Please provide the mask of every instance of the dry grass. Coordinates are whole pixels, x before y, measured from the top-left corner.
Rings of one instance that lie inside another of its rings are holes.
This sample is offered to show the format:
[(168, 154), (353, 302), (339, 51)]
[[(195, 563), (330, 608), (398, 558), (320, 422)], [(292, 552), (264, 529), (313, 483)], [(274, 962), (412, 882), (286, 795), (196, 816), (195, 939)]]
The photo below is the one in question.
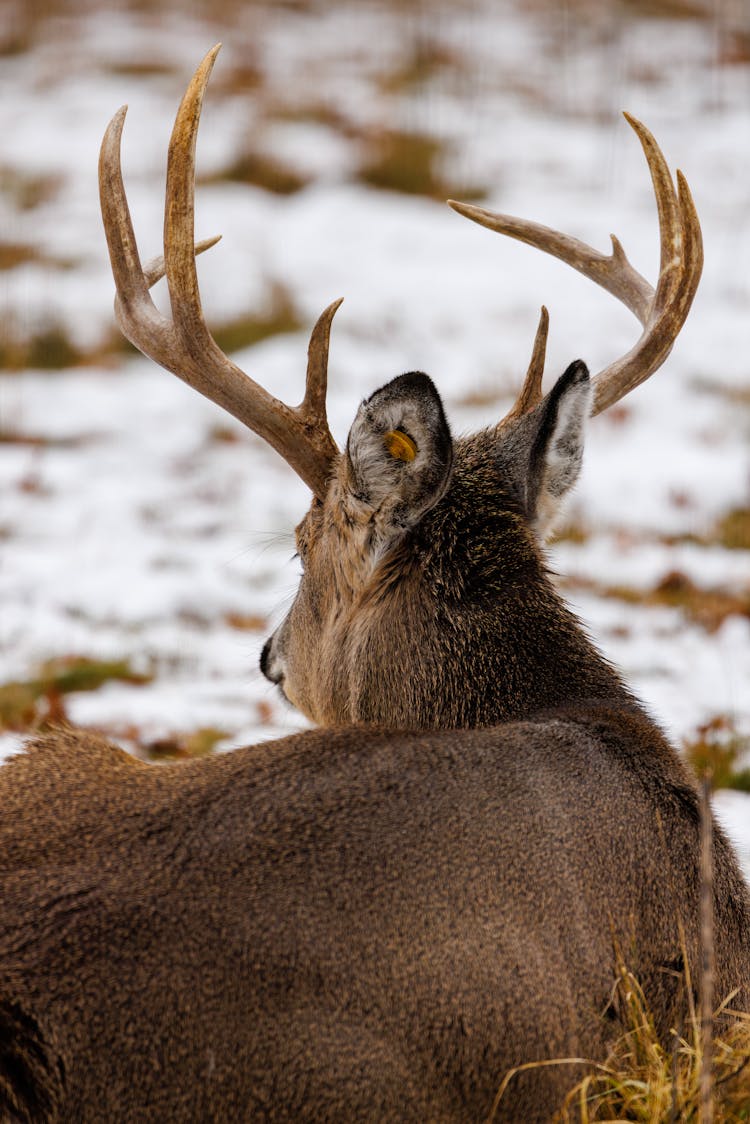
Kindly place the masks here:
[[(0, 371), (15, 373), (30, 369), (50, 372), (78, 367), (115, 367), (121, 358), (137, 354), (136, 349), (114, 328), (108, 331), (91, 347), (83, 348), (78, 345), (69, 331), (60, 322), (50, 322), (26, 331), (9, 316), (0, 327)], [(266, 294), (258, 309), (214, 326), (213, 335), (220, 348), (229, 353), (254, 345), (272, 336), (299, 331), (305, 324), (295, 305), (290, 291), (281, 282), (269, 281)]]
[(728, 617), (735, 615), (750, 618), (750, 586), (735, 591), (697, 586), (688, 575), (676, 570), (668, 573), (652, 587), (643, 589), (622, 585), (608, 585), (588, 579), (578, 577), (562, 579), (560, 585), (567, 590), (583, 590), (604, 598), (646, 607), (675, 609), (680, 611), (686, 619), (712, 633), (718, 630)]
[[(691, 1006), (686, 1030), (673, 1032), (668, 1049), (656, 1032), (654, 1019), (637, 979), (620, 960), (613, 997), (625, 1029), (603, 1064), (580, 1058), (553, 1059), (521, 1065), (507, 1073), (498, 1091), (489, 1119), (493, 1119), (506, 1096), (512, 1102), (513, 1079), (521, 1072), (544, 1066), (585, 1066), (589, 1072), (573, 1086), (552, 1118), (554, 1124), (587, 1124), (597, 1122), (631, 1121), (640, 1124), (681, 1124), (691, 1122), (707, 1124), (705, 1097), (702, 1105), (701, 1078), (706, 1069), (710, 1074), (710, 1107), (714, 1124), (739, 1124), (750, 1119), (750, 1014), (731, 1011), (731, 995), (715, 1016), (721, 1029), (712, 1036), (710, 1067), (704, 1066), (701, 1023), (698, 1011)], [(689, 979), (685, 991), (692, 995)]]
[(230, 354), (241, 349), (255, 345), (273, 336), (297, 332), (304, 326), (304, 321), (296, 307), (290, 291), (282, 283), (271, 281), (268, 286), (267, 294), (262, 308), (216, 326), (213, 330), (214, 339), (221, 349)]
[(152, 676), (135, 671), (127, 660), (102, 660), (79, 656), (66, 656), (47, 661), (38, 668), (35, 676), (28, 680), (0, 684), (0, 730), (11, 730), (19, 732), (33, 732), (67, 721), (64, 698), (72, 692), (97, 690), (110, 681), (125, 682), (134, 685), (142, 685), (151, 681)]
[(59, 370), (94, 362), (101, 356), (99, 351), (92, 355), (79, 348), (66, 328), (60, 323), (50, 322), (30, 331), (15, 323), (9, 316), (0, 329), (0, 370), (14, 372), (30, 369), (51, 371)]
[(384, 131), (374, 138), (370, 151), (360, 167), (358, 176), (361, 181), (369, 186), (402, 193), (441, 197), (446, 194), (436, 167), (441, 151), (440, 142), (426, 135), (393, 131)]
[(732, 509), (719, 519), (715, 527), (713, 540), (727, 549), (733, 549), (750, 550), (750, 507)]
[(582, 522), (573, 520), (567, 520), (559, 527), (554, 532), (553, 543), (561, 542), (576, 545), (584, 545), (591, 539), (591, 531), (589, 527)]
[(707, 772), (711, 774), (714, 788), (733, 788), (750, 793), (750, 769), (742, 764), (750, 752), (750, 741), (738, 732), (732, 718), (727, 715), (717, 715), (697, 728), (695, 737), (683, 742), (683, 752), (687, 760), (699, 778)]
[(487, 192), (481, 186), (452, 181), (442, 170), (447, 154), (445, 145), (434, 137), (422, 133), (383, 129), (369, 137), (365, 144), (366, 152), (355, 177), (370, 187), (410, 195), (419, 195), (440, 200), (452, 197), (471, 199), (480, 203)]
[(188, 760), (211, 755), (218, 744), (229, 737), (227, 730), (211, 727), (202, 727), (193, 731), (178, 733), (147, 742), (141, 742), (139, 747), (144, 755), (153, 761)]
[[(586, 1124), (590, 1121), (632, 1121), (647, 1124), (699, 1121), (706, 1115), (701, 1106), (701, 1076), (703, 1061), (700, 1021), (696, 1011), (691, 1011), (686, 1033), (674, 1032), (670, 1049), (666, 1049), (656, 1033), (653, 1019), (640, 986), (631, 973), (622, 967), (616, 986), (626, 1029), (603, 1064), (597, 1065), (569, 1092), (563, 1104), (553, 1118), (556, 1124)], [(714, 1036), (711, 1062), (714, 1121), (718, 1124), (730, 1124), (750, 1120), (750, 1014), (740, 1014)]]
[(27, 264), (36, 263), (43, 260), (39, 251), (33, 246), (23, 243), (5, 242), (0, 244), (0, 271), (8, 271)]
[[(603, 11), (620, 12), (624, 18), (688, 20), (697, 19), (710, 20), (716, 9), (706, 0), (613, 0), (602, 3), (602, 0), (568, 0), (569, 10), (579, 18), (587, 18)], [(541, 17), (556, 9), (552, 0), (531, 0), (529, 6), (537, 12)]]
[(715, 1007), (715, 958), (713, 860), (713, 821), (710, 813), (711, 771), (704, 769), (700, 781), (700, 969), (697, 982), (697, 1001), (684, 931), (678, 918), (684, 972), (681, 989), (687, 1004), (684, 1021), (672, 1029), (666, 1042), (659, 1032), (640, 983), (627, 966), (620, 947), (615, 943), (615, 979), (610, 1003), (623, 1029), (604, 1062), (573, 1058), (527, 1063), (508, 1072), (498, 1090), (489, 1119), (493, 1119), (516, 1074), (543, 1066), (584, 1066), (587, 1072), (571, 1088), (552, 1118), (554, 1124), (587, 1124), (595, 1122), (631, 1121), (640, 1124), (677, 1124), (684, 1121), (699, 1124), (739, 1124), (750, 1119), (750, 1013), (732, 1009), (733, 993)]
[[(666, 547), (674, 547), (685, 545), (704, 547), (717, 546), (727, 550), (743, 550), (750, 551), (750, 506), (741, 506), (728, 509), (720, 516), (702, 533), (690, 532), (675, 534), (633, 533), (631, 541), (647, 543), (657, 543)], [(568, 541), (576, 543), (583, 543), (589, 540), (591, 533), (589, 528), (571, 521), (565, 523), (555, 532), (554, 541)], [(499, 400), (499, 396), (490, 397), (489, 391), (486, 396), (478, 395), (476, 402), (470, 393), (460, 400), (461, 404), (472, 405), (492, 405)]]
[(4, 195), (9, 203), (21, 212), (30, 211), (54, 201), (63, 187), (64, 179), (61, 175), (31, 173), (12, 166), (2, 165), (0, 169), (0, 194)]
[(247, 150), (239, 154), (230, 165), (214, 175), (199, 177), (198, 185), (226, 182), (238, 183), (263, 189), (277, 195), (291, 195), (304, 189), (312, 179), (271, 154), (252, 150)]
[(442, 43), (418, 35), (401, 63), (382, 76), (379, 83), (384, 93), (392, 94), (408, 93), (443, 77), (446, 73), (451, 74), (461, 71), (462, 61), (461, 55), (452, 51)]
[[(140, 687), (153, 681), (154, 674), (136, 671), (127, 659), (102, 660), (83, 656), (64, 656), (46, 661), (37, 668), (33, 678), (0, 684), (0, 730), (31, 734), (70, 724), (66, 697), (75, 692), (96, 691), (114, 681)], [(169, 733), (157, 739), (147, 735), (136, 723), (124, 726), (116, 724), (92, 726), (91, 732), (127, 743), (138, 756), (155, 762), (202, 757), (212, 754), (220, 742), (225, 741), (231, 736), (230, 731), (213, 727), (199, 727), (195, 729)]]

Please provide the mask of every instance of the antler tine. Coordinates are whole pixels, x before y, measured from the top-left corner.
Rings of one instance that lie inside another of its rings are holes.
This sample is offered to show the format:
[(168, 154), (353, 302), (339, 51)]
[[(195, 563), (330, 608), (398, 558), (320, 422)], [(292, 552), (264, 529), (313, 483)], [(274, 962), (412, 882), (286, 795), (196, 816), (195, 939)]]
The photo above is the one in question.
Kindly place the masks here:
[(549, 315), (546, 307), (542, 306), (529, 365), (523, 385), (514, 405), (502, 422), (506, 422), (522, 416), (531, 410), (542, 400), (542, 387), (549, 322)]
[(628, 307), (640, 321), (644, 323), (653, 297), (653, 287), (630, 265), (618, 240), (612, 235), (613, 249), (611, 256), (595, 250), (579, 239), (530, 220), (491, 211), (474, 205), (448, 200), (448, 205), (456, 212), (487, 228), (532, 246), (560, 259), (609, 292)]
[[(701, 276), (703, 259), (700, 225), (685, 178), (677, 172), (678, 188), (676, 192), (666, 161), (651, 133), (632, 116), (624, 114), (640, 140), (650, 170), (658, 211), (661, 253), (659, 278), (656, 291), (629, 262), (618, 239), (612, 234), (612, 254), (603, 255), (577, 239), (540, 224), (449, 200), (449, 205), (460, 214), (488, 228), (517, 239), (557, 257), (609, 292), (629, 308), (643, 325), (644, 330), (636, 345), (626, 354), (596, 375), (593, 414), (600, 413), (648, 378), (666, 359), (686, 318)], [(523, 392), (510, 414), (517, 417)]]
[[(681, 228), (679, 203), (672, 177), (665, 159), (651, 132), (636, 118), (624, 111), (623, 116), (639, 138), (649, 168), (656, 202), (660, 240), (660, 257), (659, 276), (655, 294), (650, 301), (645, 317), (638, 317), (644, 326), (653, 315), (655, 307), (664, 303), (678, 280), (682, 232)], [(611, 235), (612, 241), (616, 241), (615, 236)]]
[[(143, 331), (144, 326), (159, 327), (162, 332), (169, 333), (170, 325), (153, 304), (148, 291), (165, 273), (164, 256), (159, 256), (142, 268), (122, 178), (120, 150), (122, 132), (127, 110), (125, 105), (114, 116), (105, 133), (100, 152), (99, 167), (100, 202), (112, 269), (116, 285), (115, 312), (118, 324), (126, 337), (141, 350), (160, 361), (153, 346), (157, 333)], [(197, 243), (193, 251), (197, 255), (212, 247), (220, 240), (220, 235)]]
[[(117, 290), (118, 323), (135, 346), (237, 418), (274, 447), (321, 500), (325, 495), (332, 464), (338, 452), (326, 421), (327, 349), (331, 321), (340, 301), (326, 308), (312, 334), (305, 396), (299, 408), (290, 407), (276, 399), (225, 356), (211, 336), (202, 313), (194, 255), (216, 243), (216, 238), (194, 245), (194, 186), (196, 141), (203, 96), (220, 44), (208, 53), (196, 71), (178, 110), (169, 147), (165, 217), (164, 257), (155, 259), (144, 271), (141, 267), (122, 181), (119, 152), (124, 109), (113, 120), (104, 138), (100, 162), (100, 191), (103, 216)], [(166, 273), (173, 319), (169, 320), (155, 308), (147, 289)]]
[(652, 316), (639, 340), (631, 350), (600, 372), (596, 379), (592, 416), (601, 413), (643, 382), (661, 366), (669, 354), (690, 310), (701, 277), (703, 264), (703, 250), (700, 224), (688, 185), (682, 173), (677, 171), (681, 240), (679, 265), (673, 282), (668, 271), (662, 288), (667, 291), (663, 297), (658, 288), (654, 299)]
[[(165, 276), (166, 272), (166, 263), (163, 255), (158, 255), (149, 262), (143, 269), (143, 273), (149, 289)], [(194, 244), (194, 253), (196, 256), (203, 253), (218, 243), (221, 239), (222, 235), (216, 235), (208, 239), (204, 239)]]
[(149, 285), (142, 269), (122, 177), (120, 154), (121, 138), (127, 109), (124, 105), (112, 119), (105, 133), (100, 150), (99, 165), (100, 204), (116, 291), (115, 309), (118, 323), (125, 336), (141, 350), (137, 327), (139, 319), (159, 323), (164, 320), (148, 294)]
[(326, 425), (326, 406), (329, 344), (331, 326), (334, 315), (343, 302), (343, 298), (339, 298), (328, 306), (320, 316), (312, 331), (308, 348), (308, 358), (305, 395), (301, 407), (302, 413), (315, 425), (321, 423)]
[(663, 364), (669, 354), (690, 310), (701, 277), (703, 264), (703, 250), (700, 224), (690, 190), (683, 174), (678, 169), (676, 191), (664, 157), (649, 130), (638, 120), (627, 114), (626, 118), (640, 140), (651, 173), (659, 219), (661, 250), (659, 278), (641, 337), (630, 351), (602, 370), (596, 377), (592, 417), (601, 413), (647, 379)]
[(215, 345), (203, 317), (193, 248), (194, 230), (195, 156), (199, 123), (204, 95), (220, 47), (218, 43), (204, 58), (196, 70), (180, 105), (170, 139), (167, 169), (164, 227), (164, 255), (173, 319), (178, 334), (190, 353), (198, 353)]

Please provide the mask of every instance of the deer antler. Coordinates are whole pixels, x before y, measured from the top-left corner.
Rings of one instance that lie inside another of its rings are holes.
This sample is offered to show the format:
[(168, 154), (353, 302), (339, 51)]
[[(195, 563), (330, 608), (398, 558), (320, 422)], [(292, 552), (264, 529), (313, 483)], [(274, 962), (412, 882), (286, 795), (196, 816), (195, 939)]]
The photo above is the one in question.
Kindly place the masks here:
[[(626, 112), (625, 117), (639, 138), (650, 170), (658, 211), (661, 247), (660, 271), (656, 291), (630, 264), (618, 239), (612, 234), (612, 255), (601, 254), (577, 239), (536, 223), (449, 200), (449, 205), (459, 213), (486, 227), (524, 242), (559, 258), (608, 291), (629, 308), (640, 321), (644, 330), (633, 348), (601, 371), (594, 379), (595, 394), (592, 415), (604, 411), (653, 374), (666, 359), (685, 321), (699, 283), (703, 264), (701, 228), (687, 182), (679, 170), (676, 189), (663, 154), (649, 130)], [(539, 401), (545, 349), (539, 346), (539, 332), (531, 364), (521, 393), (509, 416), (517, 417)]]
[[(164, 258), (157, 258), (144, 269), (141, 265), (122, 179), (120, 156), (121, 137), (127, 106), (119, 110), (108, 127), (101, 146), (99, 172), (101, 210), (117, 292), (115, 307), (120, 330), (138, 349), (236, 417), (278, 451), (319, 499), (324, 499), (331, 466), (338, 453), (326, 418), (327, 361), (331, 321), (341, 301), (334, 302), (323, 312), (313, 330), (309, 344), (305, 395), (299, 407), (290, 407), (273, 397), (224, 355), (212, 337), (203, 317), (194, 256), (216, 243), (216, 238), (194, 245), (194, 207), (195, 147), (203, 97), (220, 44), (207, 53), (194, 75), (179, 108), (169, 146), (164, 233)], [(173, 319), (162, 316), (149, 295), (149, 288), (166, 273)]]

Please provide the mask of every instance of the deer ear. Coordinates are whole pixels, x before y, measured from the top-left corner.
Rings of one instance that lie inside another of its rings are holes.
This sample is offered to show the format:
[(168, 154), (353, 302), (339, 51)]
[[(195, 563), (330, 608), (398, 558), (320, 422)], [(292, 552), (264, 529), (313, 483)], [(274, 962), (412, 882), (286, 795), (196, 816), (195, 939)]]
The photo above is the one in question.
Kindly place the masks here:
[(350, 501), (369, 509), (383, 531), (409, 530), (441, 498), (447, 486), (453, 459), (453, 444), (441, 400), (430, 378), (421, 372), (411, 372), (398, 377), (378, 390), (361, 404), (349, 434), (346, 451), (346, 484)]
[(571, 364), (538, 406), (518, 422), (511, 433), (504, 437), (501, 458), (523, 500), (529, 520), (539, 537), (543, 539), (550, 534), (566, 497), (577, 480), (582, 464), (585, 429), (591, 408), (592, 390), (587, 366), (580, 360)]

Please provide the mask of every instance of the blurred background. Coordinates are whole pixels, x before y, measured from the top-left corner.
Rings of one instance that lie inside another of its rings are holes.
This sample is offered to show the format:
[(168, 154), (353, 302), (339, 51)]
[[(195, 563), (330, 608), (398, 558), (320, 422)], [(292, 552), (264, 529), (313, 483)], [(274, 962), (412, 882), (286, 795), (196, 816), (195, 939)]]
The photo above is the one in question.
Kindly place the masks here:
[(253, 377), (291, 404), (301, 397), (308, 330), (326, 303), (345, 296), (333, 330), (329, 398), (332, 429), (341, 442), (361, 397), (403, 369), (426, 369), (436, 380), (457, 433), (491, 422), (507, 409), (525, 369), (541, 302), (550, 307), (549, 381), (579, 355), (596, 371), (633, 345), (641, 329), (622, 305), (559, 263), (469, 224), (444, 206), (446, 197), (466, 198), (563, 229), (606, 251), (614, 230), (638, 269), (655, 281), (659, 240), (649, 175), (623, 108), (644, 120), (693, 189), (704, 232), (707, 265), (690, 319), (665, 367), (624, 403), (592, 423), (581, 484), (549, 557), (561, 586), (586, 625), (694, 763), (712, 762), (728, 820), (749, 822), (750, 732), (750, 5), (747, 0), (533, 0), (214, 2), (105, 4), (1, 0), (0, 28), (0, 747), (12, 749), (26, 732), (62, 718), (95, 727), (148, 757), (188, 756), (284, 733), (304, 724), (259, 675), (262, 642), (288, 607), (298, 579), (291, 531), (307, 507), (306, 491), (274, 453), (175, 378), (134, 354), (113, 326), (111, 280), (98, 207), (96, 169), (100, 137), (117, 107), (129, 103), (122, 150), (126, 182), (143, 260), (160, 252), (166, 151), (174, 112), (194, 68), (214, 42), (224, 42), (207, 95), (198, 147), (197, 236), (224, 235), (199, 264), (204, 307), (217, 339)]

